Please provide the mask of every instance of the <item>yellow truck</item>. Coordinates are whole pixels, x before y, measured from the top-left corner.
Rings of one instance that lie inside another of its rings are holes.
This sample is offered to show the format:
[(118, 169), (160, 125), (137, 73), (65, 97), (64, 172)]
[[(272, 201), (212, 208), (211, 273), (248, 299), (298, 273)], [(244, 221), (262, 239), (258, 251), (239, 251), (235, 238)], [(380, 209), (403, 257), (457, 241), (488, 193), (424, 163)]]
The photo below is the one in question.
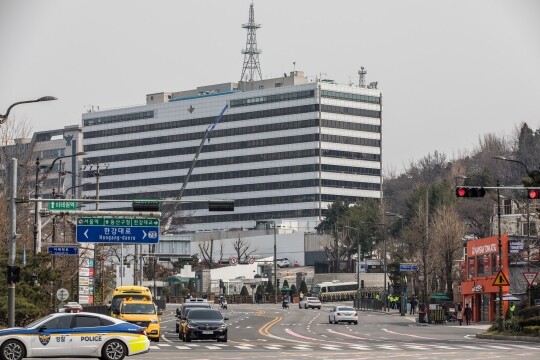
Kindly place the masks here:
[(134, 300), (128, 297), (120, 302), (118, 309), (114, 310), (116, 317), (120, 319), (146, 328), (147, 337), (152, 341), (159, 342), (160, 338), (160, 318), (161, 312), (151, 300), (150, 298), (145, 298), (137, 300)]

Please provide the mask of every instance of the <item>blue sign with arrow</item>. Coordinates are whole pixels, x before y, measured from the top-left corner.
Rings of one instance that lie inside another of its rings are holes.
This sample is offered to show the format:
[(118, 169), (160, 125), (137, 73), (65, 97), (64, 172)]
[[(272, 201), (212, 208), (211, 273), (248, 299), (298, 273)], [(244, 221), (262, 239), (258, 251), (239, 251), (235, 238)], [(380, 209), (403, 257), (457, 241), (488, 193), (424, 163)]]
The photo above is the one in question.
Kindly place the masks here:
[(78, 247), (74, 246), (49, 246), (48, 249), (48, 253), (54, 255), (78, 255)]
[(159, 219), (140, 219), (118, 218), (109, 218), (97, 217), (95, 218), (79, 218), (77, 221), (76, 240), (80, 243), (116, 243), (139, 244), (155, 244), (159, 242)]
[(405, 263), (401, 263), (400, 266), (400, 271), (417, 271), (419, 270), (419, 266), (416, 264)]

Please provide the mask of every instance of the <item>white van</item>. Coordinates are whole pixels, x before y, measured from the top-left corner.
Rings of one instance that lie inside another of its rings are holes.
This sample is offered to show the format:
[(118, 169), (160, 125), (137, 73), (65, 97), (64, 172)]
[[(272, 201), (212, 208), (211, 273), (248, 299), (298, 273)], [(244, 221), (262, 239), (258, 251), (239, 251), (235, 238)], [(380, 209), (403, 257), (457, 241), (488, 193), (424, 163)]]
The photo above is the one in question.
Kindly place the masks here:
[(276, 263), (279, 268), (288, 267), (290, 266), (290, 262), (289, 262), (288, 258), (277, 258), (276, 261)]

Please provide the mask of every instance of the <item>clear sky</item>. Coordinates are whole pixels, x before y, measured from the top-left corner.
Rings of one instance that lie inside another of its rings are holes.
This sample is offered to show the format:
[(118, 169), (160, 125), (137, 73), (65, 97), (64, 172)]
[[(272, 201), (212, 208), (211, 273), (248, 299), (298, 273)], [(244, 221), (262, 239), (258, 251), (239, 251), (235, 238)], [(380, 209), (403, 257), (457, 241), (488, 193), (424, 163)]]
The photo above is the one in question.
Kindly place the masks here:
[[(274, 77), (293, 70), (293, 63), (311, 79), (321, 76), (341, 83), (358, 82), (358, 71), (362, 65), (367, 69), (367, 82), (377, 81), (384, 96), (383, 129), (383, 167), (386, 172), (401, 172), (409, 163), (437, 150), (452, 158), (457, 152), (473, 149), (481, 135), (488, 133), (509, 134), (523, 121), (536, 130), (540, 121), (540, 1), (498, 0), (406, 1), (316, 0), (255, 0), (255, 20), (262, 25), (257, 34), (263, 77)], [(12, 112), (15, 119), (27, 119), (35, 132), (81, 123), (81, 116), (91, 105), (106, 109), (143, 104), (148, 93), (187, 90), (198, 86), (239, 80), (243, 59), (241, 49), (245, 47), (246, 32), (240, 25), (247, 22), (250, 0), (151, 0), (97, 0), (87, 1), (65, 0), (0, 0), (0, 114), (12, 103), (50, 95), (58, 97), (59, 101), (18, 106)]]

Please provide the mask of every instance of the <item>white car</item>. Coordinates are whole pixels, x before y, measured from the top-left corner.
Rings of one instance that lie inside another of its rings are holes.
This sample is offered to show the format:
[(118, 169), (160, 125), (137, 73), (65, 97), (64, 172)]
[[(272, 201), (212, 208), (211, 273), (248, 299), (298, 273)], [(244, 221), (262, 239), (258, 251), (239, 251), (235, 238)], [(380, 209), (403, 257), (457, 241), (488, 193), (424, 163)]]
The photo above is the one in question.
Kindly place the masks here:
[(80, 312), (81, 313), (53, 313), (24, 327), (17, 327), (0, 330), (0, 359), (19, 360), (24, 358), (67, 357), (81, 358), (86, 357), (94, 357), (106, 360), (121, 360), (126, 356), (147, 352), (150, 346), (150, 342), (145, 333), (145, 328), (101, 314)]
[(276, 261), (276, 265), (280, 268), (288, 267), (290, 266), (290, 262), (289, 262), (288, 258), (277, 258)]
[(349, 324), (353, 323), (357, 325), (358, 323), (358, 314), (356, 310), (352, 307), (348, 306), (336, 306), (330, 311), (329, 318), (329, 323), (332, 324), (332, 323), (336, 324), (340, 322), (348, 322)]
[(299, 306), (300, 310), (302, 308), (306, 309), (310, 308), (315, 309), (313, 308), (321, 309), (321, 301), (316, 297), (306, 297), (301, 301), (299, 302)]

